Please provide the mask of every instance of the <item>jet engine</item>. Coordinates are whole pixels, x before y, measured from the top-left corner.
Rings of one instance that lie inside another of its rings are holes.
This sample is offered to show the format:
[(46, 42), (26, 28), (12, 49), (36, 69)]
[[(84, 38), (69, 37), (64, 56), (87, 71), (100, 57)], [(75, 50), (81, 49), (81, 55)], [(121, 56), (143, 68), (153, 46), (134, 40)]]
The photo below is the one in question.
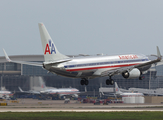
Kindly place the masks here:
[(128, 71), (123, 72), (122, 75), (124, 78), (128, 79), (132, 78), (136, 78), (140, 77), (141, 73), (139, 69), (135, 68), (133, 69), (132, 70), (128, 72)]

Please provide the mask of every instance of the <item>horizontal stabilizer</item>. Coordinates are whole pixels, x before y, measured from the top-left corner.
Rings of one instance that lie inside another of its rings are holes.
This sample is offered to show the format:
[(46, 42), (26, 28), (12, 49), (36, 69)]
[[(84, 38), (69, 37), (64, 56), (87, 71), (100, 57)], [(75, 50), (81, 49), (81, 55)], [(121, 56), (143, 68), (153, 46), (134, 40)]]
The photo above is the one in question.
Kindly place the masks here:
[(49, 62), (44, 62), (45, 65), (49, 65), (56, 64), (64, 62), (71, 61), (73, 59), (62, 59), (64, 60), (60, 60)]

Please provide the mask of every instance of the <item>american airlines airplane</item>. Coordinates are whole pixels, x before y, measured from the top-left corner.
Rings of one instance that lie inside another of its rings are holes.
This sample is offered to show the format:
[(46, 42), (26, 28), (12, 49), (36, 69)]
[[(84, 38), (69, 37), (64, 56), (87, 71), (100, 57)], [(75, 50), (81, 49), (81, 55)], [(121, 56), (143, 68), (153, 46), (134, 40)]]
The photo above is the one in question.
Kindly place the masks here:
[(155, 60), (150, 60), (147, 56), (140, 54), (133, 54), (121, 55), (109, 56), (105, 55), (101, 56), (93, 56), (77, 57), (71, 58), (67, 56), (60, 53), (56, 47), (49, 34), (43, 23), (38, 23), (41, 38), (43, 51), (45, 60), (42, 64), (38, 63), (30, 63), (18, 61), (14, 61), (10, 60), (10, 59), (5, 51), (4, 49), (4, 51), (7, 61), (16, 63), (32, 65), (41, 66), (48, 71), (62, 76), (74, 78), (81, 78), (81, 85), (86, 85), (90, 84), (88, 80), (98, 77), (102, 77), (107, 76), (110, 78), (106, 80), (106, 84), (109, 85), (114, 85), (114, 81), (111, 77), (117, 74), (121, 74), (124, 78), (128, 79), (133, 78), (139, 78), (141, 81), (143, 73), (144, 74), (148, 72), (147, 71), (151, 66), (153, 64), (161, 61), (162, 57), (160, 53), (158, 46), (157, 49), (157, 59)]
[(150, 89), (136, 88), (129, 88), (129, 91), (140, 92), (146, 95), (149, 95), (153, 96), (151, 95), (156, 96), (163, 96), (163, 89), (162, 88), (154, 89)]
[(1, 90), (0, 93), (0, 98), (5, 99), (9, 99), (12, 94), (13, 96), (13, 93), (9, 91), (3, 90)]
[(133, 93), (129, 92), (131, 93), (127, 92), (129, 93), (125, 92), (120, 91), (120, 90), (116, 82), (115, 83), (115, 94), (123, 97), (134, 96), (144, 96), (144, 94), (142, 93)]
[(37, 90), (24, 91), (19, 87), (18, 86), (19, 90), (23, 93), (32, 94), (52, 94), (50, 95), (54, 94), (58, 94), (60, 97), (65, 96), (71, 96), (77, 98), (78, 98), (78, 94), (80, 93), (78, 89), (74, 88), (50, 88), (46, 87), (45, 82), (41, 79), (39, 79), (38, 82), (40, 82), (40, 87), (39, 88), (40, 90), (39, 91)]
[(0, 91), (0, 94), (4, 95), (8, 95), (13, 94), (9, 91)]

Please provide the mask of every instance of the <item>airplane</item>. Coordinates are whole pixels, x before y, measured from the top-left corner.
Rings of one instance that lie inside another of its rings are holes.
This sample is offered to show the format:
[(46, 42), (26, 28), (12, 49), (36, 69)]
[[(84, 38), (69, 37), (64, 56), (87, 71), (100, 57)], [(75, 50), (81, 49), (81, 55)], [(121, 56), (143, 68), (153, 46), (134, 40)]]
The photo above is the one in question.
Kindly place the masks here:
[(142, 93), (138, 93), (126, 92), (122, 92), (119, 88), (116, 82), (115, 83), (115, 94), (123, 97), (134, 96), (144, 96), (144, 94)]
[[(104, 93), (101, 89), (100, 93), (102, 93), (102, 95), (107, 96), (116, 96), (114, 97), (119, 96), (125, 97), (132, 96), (144, 96), (144, 94), (143, 93), (139, 93), (127, 92), (122, 92), (118, 86), (116, 82), (115, 83), (114, 93), (104, 94)], [(125, 91), (127, 91), (126, 89)], [(124, 90), (124, 89), (123, 88), (123, 90)]]
[(147, 71), (151, 66), (153, 64), (161, 61), (162, 57), (159, 50), (158, 45), (157, 48), (157, 55), (154, 55), (158, 58), (155, 60), (151, 60), (146, 56), (142, 54), (134, 54), (118, 55), (110, 56), (106, 55), (98, 56), (92, 56), (74, 57), (72, 58), (62, 54), (59, 52), (51, 38), (46, 28), (43, 23), (38, 23), (40, 34), (44, 56), (44, 62), (42, 63), (31, 62), (13, 61), (10, 59), (4, 49), (3, 50), (7, 61), (16, 63), (32, 65), (39, 66), (41, 66), (49, 72), (62, 76), (73, 78), (81, 78), (80, 84), (83, 85), (88, 85), (89, 83), (88, 79), (89, 80), (94, 78), (107, 76), (110, 78), (106, 80), (106, 84), (109, 85), (113, 85), (114, 83), (114, 79), (113, 81), (112, 76), (121, 74), (124, 78), (128, 79), (133, 78), (139, 78), (139, 80), (143, 80), (143, 74), (147, 73)]
[(146, 95), (150, 95), (159, 96), (163, 96), (163, 89), (150, 89), (136, 88), (129, 88), (129, 91), (140, 92)]
[(8, 95), (13, 94), (9, 91), (5, 91), (7, 90), (3, 91), (3, 89), (1, 92), (0, 90), (0, 94), (4, 95)]
[(1, 90), (0, 93), (0, 98), (3, 99), (9, 99), (10, 97), (11, 95), (12, 97), (13, 93), (9, 91), (5, 90)]
[[(47, 95), (58, 94), (60, 97), (65, 96), (71, 96), (77, 98), (78, 98), (78, 94), (80, 93), (78, 89), (74, 88), (50, 88), (46, 86), (44, 81), (42, 80), (44, 79), (39, 79), (38, 81), (40, 82), (40, 86), (39, 91), (36, 90), (24, 91), (19, 87), (18, 86), (19, 90), (23, 93), (36, 94), (49, 94)], [(37, 88), (38, 90), (38, 87)]]

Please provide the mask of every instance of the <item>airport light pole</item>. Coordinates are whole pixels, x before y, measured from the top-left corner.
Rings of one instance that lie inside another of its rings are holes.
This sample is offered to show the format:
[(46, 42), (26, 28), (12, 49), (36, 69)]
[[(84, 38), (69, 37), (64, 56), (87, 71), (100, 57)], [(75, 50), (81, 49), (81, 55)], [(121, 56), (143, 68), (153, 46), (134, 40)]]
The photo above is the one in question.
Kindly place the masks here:
[(94, 98), (95, 96), (95, 88), (94, 90)]
[(2, 64), (2, 69), (1, 80), (1, 89), (2, 91), (2, 87), (3, 77), (3, 68), (4, 68)]
[(150, 90), (150, 86), (151, 76), (151, 70), (150, 68), (150, 73), (149, 84), (149, 88)]
[(1, 76), (1, 91), (2, 89), (2, 74)]

